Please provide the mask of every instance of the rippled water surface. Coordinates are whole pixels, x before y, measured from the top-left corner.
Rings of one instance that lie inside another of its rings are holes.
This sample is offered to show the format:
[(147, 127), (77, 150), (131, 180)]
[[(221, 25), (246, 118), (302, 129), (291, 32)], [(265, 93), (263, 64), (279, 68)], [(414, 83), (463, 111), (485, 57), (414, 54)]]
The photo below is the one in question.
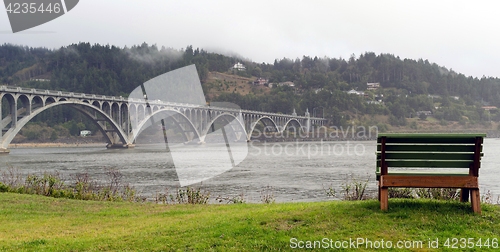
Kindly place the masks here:
[[(259, 202), (262, 194), (272, 193), (277, 202), (316, 201), (332, 200), (326, 194), (324, 189), (332, 186), (338, 193), (341, 189), (341, 184), (349, 177), (369, 180), (368, 189), (369, 193), (375, 194), (376, 182), (374, 174), (376, 141), (357, 141), (355, 142), (324, 142), (250, 143), (248, 156), (235, 168), (202, 183), (202, 187), (210, 192), (212, 196), (234, 196), (243, 193), (246, 202)], [(21, 169), (23, 173), (39, 173), (56, 170), (68, 179), (78, 173), (87, 173), (97, 179), (104, 179), (105, 167), (113, 167), (120, 170), (123, 175), (123, 181), (133, 185), (143, 195), (151, 197), (158, 192), (165, 192), (165, 188), (169, 188), (169, 194), (179, 187), (176, 171), (170, 155), (163, 146), (142, 145), (130, 150), (109, 150), (104, 147), (39, 148), (12, 149), (10, 155), (0, 156), (0, 169), (5, 170), (7, 163)], [(484, 144), (484, 154), (480, 171), (480, 181), (481, 193), (489, 190), (496, 196), (500, 194), (498, 163), (500, 165), (500, 139), (487, 138)], [(199, 153), (204, 152), (204, 148), (219, 148), (224, 151), (225, 146), (207, 145), (185, 148), (185, 155), (191, 155), (193, 159), (200, 157)], [(263, 193), (268, 186), (272, 188)]]

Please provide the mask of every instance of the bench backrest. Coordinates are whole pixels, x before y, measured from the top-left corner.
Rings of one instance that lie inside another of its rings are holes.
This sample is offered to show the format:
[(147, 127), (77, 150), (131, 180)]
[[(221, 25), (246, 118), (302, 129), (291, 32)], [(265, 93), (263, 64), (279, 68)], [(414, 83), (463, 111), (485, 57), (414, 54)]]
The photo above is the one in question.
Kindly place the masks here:
[(482, 154), (482, 147), (483, 139), (487, 134), (426, 134), (415, 133), (411, 134), (379, 134), (377, 140), (377, 175), (387, 175), (387, 167), (430, 168), (466, 168), (470, 169), (469, 175), (478, 176), (478, 170), (480, 166), (480, 158)]

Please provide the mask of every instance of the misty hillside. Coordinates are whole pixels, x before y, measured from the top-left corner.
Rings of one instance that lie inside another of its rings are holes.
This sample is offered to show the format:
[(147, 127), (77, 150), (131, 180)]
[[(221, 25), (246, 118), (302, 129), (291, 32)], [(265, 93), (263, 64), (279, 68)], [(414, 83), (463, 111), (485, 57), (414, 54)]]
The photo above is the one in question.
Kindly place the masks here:
[[(84, 43), (79, 43), (53, 50), (42, 48), (31, 48), (5, 44), (0, 47), (0, 85), (8, 85), (88, 93), (122, 96), (127, 97), (130, 92), (145, 81), (172, 70), (192, 64), (196, 65), (207, 101), (227, 101), (235, 103), (246, 109), (285, 113), (291, 113), (295, 109), (299, 115), (318, 108), (324, 109), (314, 111), (317, 115), (330, 119), (330, 123), (336, 125), (347, 125), (353, 117), (359, 121), (368, 120), (363, 115), (375, 116), (379, 115), (387, 118), (376, 123), (388, 123), (394, 126), (403, 126), (407, 124), (406, 119), (417, 117), (419, 111), (430, 111), (437, 120), (453, 121), (472, 124), (488, 120), (500, 121), (498, 110), (490, 110), (488, 116), (481, 107), (487, 105), (500, 107), (500, 78), (472, 78), (423, 59), (402, 59), (390, 54), (378, 54), (368, 52), (358, 56), (352, 55), (349, 59), (335, 58), (323, 58), (304, 56), (300, 59), (276, 59), (273, 64), (252, 62), (207, 51), (189, 46), (184, 49), (160, 48), (145, 43), (139, 46), (120, 48), (114, 46)], [(46, 122), (49, 126), (83, 119), (63, 108), (42, 113), (37, 120)], [(367, 83), (379, 83), (381, 87), (367, 91)], [(230, 69), (240, 61), (245, 69), (240, 71)], [(349, 90), (366, 91), (364, 95), (347, 94)], [(258, 78), (265, 81), (264, 85), (253, 85)], [(292, 87), (282, 83), (293, 83)]]

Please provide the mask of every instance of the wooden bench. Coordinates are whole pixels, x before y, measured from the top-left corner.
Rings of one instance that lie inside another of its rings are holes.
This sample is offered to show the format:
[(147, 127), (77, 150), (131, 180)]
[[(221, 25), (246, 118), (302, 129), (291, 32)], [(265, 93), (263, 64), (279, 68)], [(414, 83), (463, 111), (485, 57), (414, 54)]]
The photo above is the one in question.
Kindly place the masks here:
[[(377, 141), (377, 168), (376, 173), (379, 184), (379, 198), (382, 210), (388, 210), (388, 187), (439, 188), (461, 188), (461, 202), (468, 202), (470, 192), (472, 211), (481, 215), (480, 196), (478, 182), (479, 170), (483, 139), (487, 134), (379, 134)], [(441, 168), (469, 168), (463, 172), (455, 172), (461, 169), (453, 169), (447, 172), (437, 171)], [(403, 168), (388, 171), (388, 167), (393, 168)]]

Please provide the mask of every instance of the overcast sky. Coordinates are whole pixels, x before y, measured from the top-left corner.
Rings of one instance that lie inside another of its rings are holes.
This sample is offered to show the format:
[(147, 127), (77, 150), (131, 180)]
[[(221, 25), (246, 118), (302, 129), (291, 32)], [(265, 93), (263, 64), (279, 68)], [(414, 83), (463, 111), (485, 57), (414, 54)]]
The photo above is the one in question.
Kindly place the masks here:
[(317, 1), (313, 0), (301, 1), (275, 1), (271, 0), (235, 1), (96, 0), (82, 0), (75, 8), (60, 18), (26, 31), (13, 34), (5, 11), (0, 11), (0, 42), (39, 47), (57, 48), (74, 43), (85, 42), (115, 45), (122, 47), (146, 43), (179, 49), (191, 45), (213, 51), (238, 54), (253, 61), (271, 63), (277, 58), (300, 58), (304, 55), (349, 58), (351, 54), (359, 55), (367, 51), (393, 54), (402, 58), (425, 59), (458, 72), (477, 77), (487, 76), (500, 77), (499, 14), (500, 1), (422, 1), (375, 1)]

